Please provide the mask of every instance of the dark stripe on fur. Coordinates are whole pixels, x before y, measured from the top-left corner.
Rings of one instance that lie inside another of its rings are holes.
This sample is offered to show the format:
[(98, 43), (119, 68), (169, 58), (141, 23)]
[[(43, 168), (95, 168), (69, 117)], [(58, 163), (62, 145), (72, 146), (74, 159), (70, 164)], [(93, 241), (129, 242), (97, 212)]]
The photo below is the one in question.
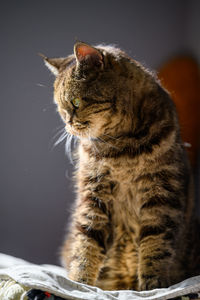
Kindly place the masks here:
[(76, 226), (77, 230), (78, 230), (83, 234), (87, 236), (87, 237), (92, 239), (96, 241), (99, 247), (101, 247), (104, 251), (105, 253), (105, 247), (104, 236), (104, 232), (100, 230), (98, 230), (92, 229), (90, 226), (78, 224)]
[(156, 275), (150, 274), (142, 274), (142, 278), (147, 279), (145, 280), (150, 279), (151, 279), (155, 277), (156, 277)]
[(167, 229), (163, 226), (151, 226), (146, 225), (141, 228), (139, 237), (139, 241), (141, 241), (145, 238), (151, 236), (159, 235), (165, 232), (166, 230)]
[(145, 256), (144, 259), (149, 259), (150, 261), (155, 260), (161, 260), (172, 256), (172, 254), (168, 251), (163, 251), (165, 252), (155, 255), (149, 256)]
[(163, 238), (164, 240), (168, 240), (168, 241), (176, 239), (175, 238), (175, 233), (171, 231), (167, 231)]
[(96, 197), (89, 196), (84, 198), (83, 197), (82, 202), (87, 203), (90, 208), (91, 205), (91, 208), (97, 207), (98, 208), (102, 211), (103, 214), (108, 214), (108, 212), (106, 204), (103, 202), (102, 201), (102, 200), (97, 197)]
[(85, 177), (84, 180), (84, 184), (96, 183), (101, 181), (102, 179), (103, 178), (111, 173), (110, 172), (108, 169), (105, 173), (99, 174), (99, 175), (94, 177), (94, 176)]
[[(171, 193), (177, 194), (177, 190), (178, 188), (181, 193), (182, 188), (183, 190), (184, 188), (183, 184), (181, 189), (181, 187), (177, 188), (177, 186), (175, 186), (175, 183), (179, 185), (180, 185), (183, 178), (180, 177), (182, 176), (166, 171), (167, 172), (163, 171), (162, 172), (150, 173), (144, 174), (136, 178), (135, 182), (145, 181), (149, 181), (151, 183), (157, 182), (155, 183), (158, 184), (165, 190)], [(170, 183), (169, 180), (175, 180), (175, 181)], [(178, 194), (177, 196), (179, 196)]]
[(171, 229), (176, 230), (176, 229), (178, 225), (169, 215), (163, 215), (162, 217), (163, 223), (164, 223), (166, 227)]
[(135, 180), (135, 182), (139, 182), (145, 180), (145, 181), (149, 181), (151, 182), (155, 180), (153, 179), (159, 179), (165, 182), (167, 182), (168, 179), (179, 180), (183, 177), (182, 176), (173, 172), (173, 173), (167, 170), (161, 170), (163, 171), (152, 173), (148, 173), (138, 176)]
[(173, 194), (169, 196), (168, 197), (160, 195), (157, 195), (150, 198), (141, 206), (141, 210), (146, 209), (150, 209), (154, 207), (165, 206), (167, 206), (171, 208), (176, 209), (178, 210), (182, 208), (181, 202), (177, 194)]
[[(172, 125), (168, 125), (164, 127), (163, 127), (160, 132), (154, 134), (154, 136), (150, 139), (149, 144), (153, 146), (154, 145), (159, 145), (160, 141), (166, 138), (169, 134), (170, 133), (174, 130), (174, 126)], [(159, 127), (159, 124), (158, 125)]]
[(108, 108), (104, 108), (94, 111), (96, 110), (92, 111), (92, 114), (96, 114), (104, 111), (110, 110), (110, 107), (106, 107)]
[(151, 191), (152, 188), (150, 187), (143, 187), (145, 188), (141, 188), (136, 191), (139, 193), (140, 193), (144, 194), (150, 191)]
[(106, 266), (107, 267), (103, 267), (100, 271), (99, 278), (97, 279), (101, 280), (108, 279), (109, 278), (109, 274), (111, 270), (110, 267)]
[[(135, 157), (145, 153), (147, 154), (151, 154), (155, 145), (159, 145), (160, 142), (167, 137), (167, 135), (171, 133), (174, 128), (173, 126), (169, 125), (170, 126), (163, 127), (160, 131), (159, 133), (155, 133), (153, 137), (148, 141), (145, 142), (137, 147), (134, 146), (126, 146), (121, 149), (111, 148), (110, 146), (109, 151), (103, 151), (99, 153), (91, 150), (93, 149), (84, 147), (85, 151), (89, 153), (91, 156), (95, 156), (97, 160), (98, 159), (102, 159), (102, 157), (109, 158), (117, 158), (121, 156), (124, 156)], [(128, 138), (127, 134), (123, 135), (125, 136), (116, 137), (119, 138)], [(133, 141), (133, 145), (134, 145), (134, 135), (132, 134)]]
[(94, 204), (100, 209), (101, 209), (101, 211), (105, 214), (107, 214), (108, 213), (106, 204), (103, 202), (102, 201), (102, 200), (96, 197), (92, 197), (91, 199)]

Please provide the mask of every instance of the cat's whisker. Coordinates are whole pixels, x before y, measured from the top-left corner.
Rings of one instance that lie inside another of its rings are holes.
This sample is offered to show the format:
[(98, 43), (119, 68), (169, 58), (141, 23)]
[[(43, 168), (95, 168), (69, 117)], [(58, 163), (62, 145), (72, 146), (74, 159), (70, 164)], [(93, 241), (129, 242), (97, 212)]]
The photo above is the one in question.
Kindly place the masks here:
[(68, 157), (70, 161), (72, 164), (74, 163), (73, 158), (73, 149), (76, 148), (78, 140), (75, 136), (72, 135), (68, 132), (67, 132), (65, 127), (58, 130), (58, 131), (53, 138), (54, 139), (56, 139), (58, 135), (60, 135), (58, 139), (56, 141), (53, 146), (55, 147), (59, 144), (63, 142), (65, 139), (65, 153)]
[(54, 133), (54, 136), (52, 138), (53, 140), (57, 139), (58, 135), (59, 135), (66, 131), (65, 126), (64, 128), (62, 124), (61, 126), (57, 127), (54, 131), (53, 129)]
[(119, 138), (114, 137), (107, 134), (102, 134), (102, 135), (110, 138), (114, 140), (119, 140)]
[(78, 139), (78, 138), (73, 135), (71, 135), (71, 134), (67, 132), (65, 147), (65, 152), (69, 159), (72, 164), (74, 164), (73, 149), (77, 147)]
[(64, 139), (65, 141), (65, 139), (67, 136), (67, 132), (66, 131), (62, 132), (64, 130), (61, 131), (62, 133), (55, 143), (54, 142), (54, 146), (56, 146), (62, 142)]
[[(95, 143), (93, 143), (93, 145), (96, 151), (99, 153), (99, 149), (97, 147)], [(88, 139), (91, 140), (92, 140), (92, 138), (88, 130)]]
[(64, 125), (62, 123), (61, 125), (56, 127), (53, 131), (56, 132), (57, 131), (64, 130), (66, 128), (62, 126)]
[(68, 133), (67, 133), (65, 145), (65, 152), (69, 159), (72, 164), (73, 164), (72, 151), (72, 143), (73, 135), (72, 135)]
[(40, 87), (44, 87), (47, 88), (47, 86), (43, 84), (37, 83), (35, 84)]
[(118, 149), (119, 149), (119, 147), (112, 145), (114, 144), (109, 143), (103, 139), (99, 137), (98, 138), (99, 140), (105, 144), (106, 144), (113, 148)]
[(54, 148), (65, 139), (65, 133), (66, 135), (65, 127), (64, 129), (62, 125), (62, 129), (58, 128), (57, 130), (58, 130), (51, 139), (51, 146), (52, 150)]
[(64, 128), (60, 128), (62, 129), (58, 130), (54, 137), (57, 137), (58, 135), (66, 133), (66, 129)]
[(100, 151), (95, 144), (96, 143), (93, 143), (94, 147), (99, 154)]

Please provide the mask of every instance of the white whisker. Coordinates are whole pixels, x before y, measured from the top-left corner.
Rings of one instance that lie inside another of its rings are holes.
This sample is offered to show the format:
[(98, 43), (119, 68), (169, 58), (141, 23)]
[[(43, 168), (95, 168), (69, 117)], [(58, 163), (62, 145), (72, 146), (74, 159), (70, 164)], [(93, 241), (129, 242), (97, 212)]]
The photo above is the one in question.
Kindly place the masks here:
[(119, 149), (119, 148), (111, 144), (99, 137), (98, 138), (99, 140), (103, 142), (103, 143), (108, 145), (113, 148), (118, 149)]
[(78, 138), (74, 136), (69, 133), (67, 133), (65, 147), (65, 152), (69, 159), (72, 164), (74, 164), (73, 150), (77, 147), (78, 139)]
[(53, 148), (59, 144), (61, 141), (62, 143), (61, 137), (58, 137), (60, 138), (57, 137), (61, 135), (62, 137), (65, 132), (65, 127), (64, 129), (62, 124), (62, 130), (60, 127), (55, 130), (57, 131), (51, 139), (51, 148)]
[(65, 141), (65, 139), (67, 136), (67, 132), (66, 131), (62, 132), (62, 133), (55, 143), (54, 142), (54, 146), (56, 146), (62, 142), (64, 139)]
[(66, 137), (65, 148), (65, 152), (68, 156), (70, 152), (71, 155), (72, 144), (72, 142), (73, 136), (71, 134), (67, 133)]
[[(72, 135), (68, 132), (66, 131), (65, 127), (63, 128), (58, 130), (58, 131), (53, 138), (54, 139), (58, 138), (55, 142), (53, 146), (55, 147), (56, 146), (64, 141), (65, 141), (65, 153), (68, 157), (70, 161), (73, 165), (74, 161), (73, 156), (73, 150), (76, 148), (77, 144), (78, 138)], [(60, 135), (59, 137), (57, 136)]]
[(119, 138), (114, 137), (107, 134), (104, 134), (102, 135), (110, 138), (114, 140), (119, 140)]
[(38, 86), (47, 88), (48, 87), (43, 84), (37, 83), (35, 84)]
[(65, 126), (64, 128), (62, 124), (61, 126), (58, 127), (54, 130), (53, 130), (55, 133), (52, 139), (56, 139), (58, 135), (59, 135), (65, 131)]
[[(95, 143), (94, 141), (92, 144), (97, 152), (100, 152)], [(92, 140), (90, 133), (88, 131), (88, 139), (91, 140)]]

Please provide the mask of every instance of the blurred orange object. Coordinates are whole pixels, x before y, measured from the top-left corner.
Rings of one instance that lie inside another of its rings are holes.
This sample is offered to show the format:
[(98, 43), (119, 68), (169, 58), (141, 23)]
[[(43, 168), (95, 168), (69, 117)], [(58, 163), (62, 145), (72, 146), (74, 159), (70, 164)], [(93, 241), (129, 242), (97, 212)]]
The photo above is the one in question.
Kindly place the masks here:
[(181, 133), (183, 141), (192, 145), (190, 148), (187, 148), (190, 160), (193, 166), (195, 166), (197, 161), (197, 155), (199, 150), (200, 142), (200, 78), (199, 67), (195, 59), (191, 57), (187, 56), (181, 56), (171, 60), (162, 67), (159, 71), (158, 76), (163, 86), (170, 92), (171, 96), (174, 101), (176, 105), (180, 123), (181, 127)]

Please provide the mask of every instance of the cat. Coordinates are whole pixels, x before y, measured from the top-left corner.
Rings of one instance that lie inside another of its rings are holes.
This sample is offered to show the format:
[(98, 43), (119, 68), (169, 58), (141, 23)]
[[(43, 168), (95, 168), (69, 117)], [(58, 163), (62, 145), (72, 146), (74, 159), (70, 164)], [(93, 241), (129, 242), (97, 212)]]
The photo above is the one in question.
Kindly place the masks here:
[(68, 277), (73, 280), (109, 290), (130, 289), (139, 291), (167, 287), (188, 277), (198, 275), (200, 271), (199, 240), (199, 233), (194, 215), (194, 204), (193, 185), (188, 162), (183, 143), (181, 139), (179, 125), (175, 107), (168, 93), (153, 74), (118, 48), (104, 45), (92, 46), (82, 42), (77, 42), (74, 47), (74, 53), (65, 58), (48, 58), (43, 56), (45, 64), (55, 74), (54, 96), (58, 111), (65, 124), (68, 133), (77, 137), (79, 142), (76, 152), (77, 161), (75, 175), (77, 196), (69, 232), (62, 248), (62, 260), (68, 271)]

